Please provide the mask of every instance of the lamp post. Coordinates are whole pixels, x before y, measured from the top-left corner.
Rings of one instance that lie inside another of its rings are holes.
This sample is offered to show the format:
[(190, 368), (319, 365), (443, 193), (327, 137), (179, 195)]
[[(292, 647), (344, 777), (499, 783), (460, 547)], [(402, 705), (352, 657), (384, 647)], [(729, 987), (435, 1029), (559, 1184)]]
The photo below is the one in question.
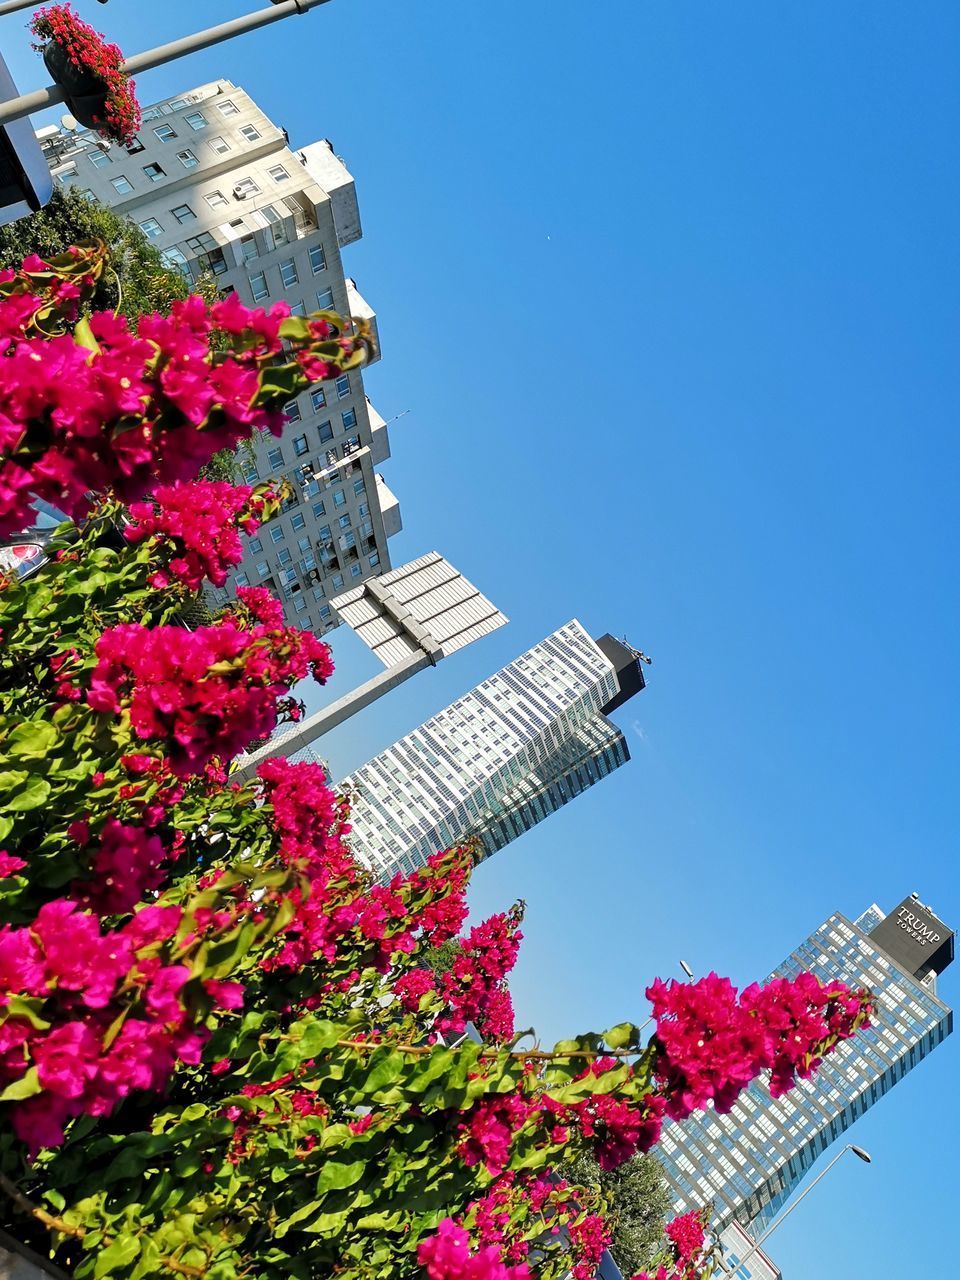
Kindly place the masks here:
[[(194, 52), (201, 50), (292, 16), (302, 15), (329, 0), (273, 0), (272, 6), (242, 16), (132, 56), (125, 61), (122, 69), (129, 74), (135, 74), (164, 64)], [(57, 84), (0, 103), (0, 124), (19, 119), (64, 100), (66, 95)], [(14, 0), (14, 7), (32, 7), (26, 0), (18, 6), (18, 0)], [(9, 7), (0, 10), (0, 16), (13, 10)]]
[(859, 1159), (868, 1164), (872, 1162), (871, 1156), (862, 1148), (852, 1144), (846, 1144), (842, 1149), (804, 1190), (789, 1207), (764, 1230), (729, 1274), (738, 1275), (741, 1269), (759, 1249), (761, 1245), (797, 1206), (813, 1188), (848, 1151), (853, 1152)]

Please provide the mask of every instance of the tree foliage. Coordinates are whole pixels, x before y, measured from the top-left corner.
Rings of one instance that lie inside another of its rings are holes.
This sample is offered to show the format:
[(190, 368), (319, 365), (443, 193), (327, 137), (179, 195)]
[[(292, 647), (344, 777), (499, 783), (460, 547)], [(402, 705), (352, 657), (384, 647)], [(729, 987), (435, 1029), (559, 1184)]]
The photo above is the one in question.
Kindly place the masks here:
[(612, 1230), (610, 1250), (623, 1276), (633, 1276), (652, 1261), (659, 1253), (663, 1244), (663, 1230), (670, 1202), (661, 1166), (654, 1155), (635, 1155), (614, 1169), (602, 1169), (594, 1157), (585, 1154), (564, 1167), (564, 1175), (573, 1183), (594, 1188), (607, 1205), (607, 1220)]

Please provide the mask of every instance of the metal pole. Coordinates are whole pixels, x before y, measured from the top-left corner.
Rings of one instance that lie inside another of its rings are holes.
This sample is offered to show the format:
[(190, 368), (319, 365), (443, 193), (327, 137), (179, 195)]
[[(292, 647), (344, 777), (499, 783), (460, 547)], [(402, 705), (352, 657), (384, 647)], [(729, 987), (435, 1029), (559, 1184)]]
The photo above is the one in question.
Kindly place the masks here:
[(429, 653), (418, 651), (345, 695), (328, 707), (300, 722), (293, 731), (267, 743), (253, 753), (239, 757), (230, 776), (231, 780), (245, 781), (254, 776), (257, 766), (264, 761), (277, 755), (291, 755), (307, 746), (415, 674), (434, 664)]
[[(150, 69), (300, 13), (305, 13), (329, 0), (281, 0), (266, 9), (231, 20), (133, 56), (125, 61), (122, 68), (132, 75)], [(65, 94), (59, 86), (50, 86), (0, 104), (0, 125), (18, 119), (65, 100)]]
[(0, 17), (25, 9), (35, 7), (44, 1), (42, 0), (7, 0), (7, 2), (0, 5)]
[(804, 1190), (788, 1208), (763, 1231), (732, 1272), (734, 1276), (738, 1275), (740, 1270), (753, 1255), (759, 1250), (761, 1245), (797, 1206), (813, 1188), (843, 1156), (848, 1151), (852, 1151), (862, 1160), (867, 1163), (871, 1163), (871, 1158), (863, 1149), (847, 1143), (842, 1149)]

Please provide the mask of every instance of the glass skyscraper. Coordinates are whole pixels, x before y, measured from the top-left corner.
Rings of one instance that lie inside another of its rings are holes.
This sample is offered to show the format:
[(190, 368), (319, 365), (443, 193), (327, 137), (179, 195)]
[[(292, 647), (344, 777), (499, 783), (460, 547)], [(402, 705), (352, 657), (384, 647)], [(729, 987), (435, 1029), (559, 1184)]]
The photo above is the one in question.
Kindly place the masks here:
[(755, 1238), (776, 1216), (817, 1158), (861, 1116), (953, 1031), (952, 1012), (937, 996), (936, 977), (953, 957), (953, 933), (913, 897), (887, 915), (874, 905), (854, 922), (835, 912), (774, 971), (774, 976), (791, 976), (809, 970), (825, 981), (836, 979), (872, 990), (876, 1005), (871, 1027), (841, 1045), (827, 1057), (811, 1080), (801, 1082), (788, 1095), (773, 1101), (762, 1078), (752, 1083), (727, 1115), (717, 1115), (712, 1108), (665, 1127), (659, 1153), (677, 1213), (713, 1203), (713, 1222), (718, 1229), (739, 1221)]
[(644, 686), (637, 652), (608, 635), (597, 641), (574, 619), (343, 780), (338, 788), (353, 795), (351, 844), (356, 855), (376, 873), (385, 876), (419, 867), (433, 853), (474, 835), (486, 856), (494, 852), (630, 759), (624, 735), (605, 715)]

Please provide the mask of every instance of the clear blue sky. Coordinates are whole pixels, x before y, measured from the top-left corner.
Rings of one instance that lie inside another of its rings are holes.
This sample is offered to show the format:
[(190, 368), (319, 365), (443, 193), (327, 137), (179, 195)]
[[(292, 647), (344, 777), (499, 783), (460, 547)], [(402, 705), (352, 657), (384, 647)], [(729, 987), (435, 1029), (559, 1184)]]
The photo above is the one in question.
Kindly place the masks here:
[[(525, 897), (528, 939), (514, 986), (520, 1019), (548, 1036), (647, 1016), (643, 990), (651, 976), (677, 974), (677, 958), (748, 981), (765, 973), (834, 908), (853, 916), (874, 899), (888, 909), (913, 890), (960, 926), (956, 869), (958, 274), (960, 9), (954, 1), (772, 4), (765, 0), (612, 0), (597, 4), (338, 0), (313, 14), (141, 78), (144, 102), (222, 75), (237, 80), (299, 144), (329, 135), (357, 177), (365, 235), (345, 261), (379, 314), (385, 354), (367, 386), (384, 417), (412, 409), (393, 432), (394, 458), (382, 470), (401, 499), (406, 531), (393, 544), (396, 562), (439, 548), (509, 613), (511, 626), (396, 693), (329, 743), (335, 770), (347, 771), (569, 617), (622, 634), (654, 656), (648, 690), (620, 714), (634, 762), (478, 871), (472, 899), (478, 913)], [(918, 1229), (955, 1213), (960, 1156), (956, 1042), (948, 1042), (853, 1129), (875, 1163), (842, 1162), (770, 1244), (788, 1280), (827, 1274), (897, 1280), (915, 1267)], [(133, 51), (245, 9), (240, 0), (112, 0), (106, 8), (80, 0), (80, 10)], [(25, 89), (46, 81), (26, 50), (20, 16), (5, 19), (4, 50)], [(353, 638), (336, 632), (337, 690), (374, 669)], [(948, 1002), (960, 991), (960, 965), (940, 985)]]

